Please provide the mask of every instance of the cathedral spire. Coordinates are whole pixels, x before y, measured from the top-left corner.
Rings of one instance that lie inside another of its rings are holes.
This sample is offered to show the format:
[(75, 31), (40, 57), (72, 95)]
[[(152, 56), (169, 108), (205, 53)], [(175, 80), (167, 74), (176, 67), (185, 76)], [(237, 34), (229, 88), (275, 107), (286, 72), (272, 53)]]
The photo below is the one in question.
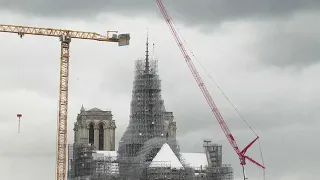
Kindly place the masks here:
[(148, 40), (149, 40), (148, 36), (148, 32), (147, 30), (147, 34), (146, 47), (146, 55), (145, 62), (146, 60), (145, 65), (145, 73), (149, 73), (149, 67), (150, 69), (149, 64), (149, 46), (148, 48), (149, 44)]
[(82, 105), (80, 111), (83, 112), (85, 111), (83, 104)]

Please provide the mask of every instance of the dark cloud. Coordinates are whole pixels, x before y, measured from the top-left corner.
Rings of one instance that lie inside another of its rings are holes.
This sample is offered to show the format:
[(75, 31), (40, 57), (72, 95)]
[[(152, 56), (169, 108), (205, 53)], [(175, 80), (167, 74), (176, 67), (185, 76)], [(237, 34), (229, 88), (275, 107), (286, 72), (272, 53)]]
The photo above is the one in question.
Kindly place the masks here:
[[(258, 56), (258, 60), (264, 64), (275, 66), (283, 68), (288, 66), (302, 68), (318, 62), (320, 55), (318, 49), (320, 48), (319, 37), (319, 33), (320, 26), (316, 27), (314, 24), (320, 18), (319, 14), (303, 15), (303, 13), (314, 12), (318, 12), (320, 5), (320, 1), (310, 0), (301, 1), (297, 0), (287, 0), (279, 2), (275, 0), (267, 1), (259, 1), (245, 0), (240, 3), (233, 0), (203, 0), (200, 2), (188, 0), (178, 0), (172, 1), (164, 0), (165, 4), (175, 19), (189, 27), (200, 26), (203, 33), (211, 33), (217, 31), (217, 28), (212, 29), (211, 25), (222, 24), (227, 21), (250, 20), (266, 20), (265, 24), (257, 23), (260, 29), (258, 42), (254, 44), (256, 49), (254, 53)], [(46, 0), (42, 1), (37, 0), (19, 1), (0, 0), (0, 10), (11, 11), (19, 13), (26, 13), (38, 16), (49, 17), (61, 17), (85, 20), (104, 13), (109, 13), (127, 16), (137, 16), (151, 18), (151, 14), (158, 17), (160, 16), (160, 12), (157, 7), (155, 0), (143, 0), (131, 1), (123, 0), (93, 1), (87, 1), (81, 0), (76, 3), (72, 2)], [(300, 19), (294, 15), (302, 13)]]
[[(273, 17), (287, 15), (297, 11), (311, 10), (315, 10), (319, 8), (320, 2), (315, 0), (307, 0), (303, 1), (297, 0), (284, 0), (280, 2), (276, 0), (262, 1), (245, 0), (240, 2), (233, 0), (203, 0), (199, 2), (190, 0), (178, 0), (172, 1), (164, 0), (164, 2), (169, 9), (176, 14), (178, 18), (188, 23), (199, 24), (207, 23), (209, 24), (229, 19), (258, 18)], [(0, 0), (0, 6), (2, 10), (10, 10), (18, 12), (55, 17), (63, 16), (67, 16), (75, 18), (82, 17), (88, 17), (102, 13), (108, 13), (110, 12), (125, 15), (146, 15), (146, 13), (153, 13), (155, 10), (158, 11), (155, 0), (138, 0), (134, 1), (128, 0), (122, 0), (92, 1), (80, 0), (76, 2), (70, 1), (54, 0)]]
[(268, 64), (272, 64), (281, 67), (285, 67), (289, 65), (292, 65), (300, 67), (307, 66), (320, 61), (320, 53), (319, 51), (320, 47), (320, 43), (319, 36), (314, 36), (304, 33), (303, 34), (299, 33), (289, 33), (279, 32), (279, 33), (271, 35), (264, 40), (264, 43), (269, 45), (267, 47), (263, 47), (262, 54), (263, 52), (263, 61)]
[(265, 24), (258, 28), (260, 29), (259, 36), (260, 40), (258, 40), (256, 45), (255, 52), (259, 55), (258, 59), (265, 64), (270, 65), (276, 66), (281, 68), (288, 67), (302, 68), (320, 62), (320, 33), (319, 35), (320, 26), (318, 23), (314, 23), (319, 19), (320, 15), (319, 13), (307, 13), (294, 16), (290, 18), (280, 19), (276, 21)]

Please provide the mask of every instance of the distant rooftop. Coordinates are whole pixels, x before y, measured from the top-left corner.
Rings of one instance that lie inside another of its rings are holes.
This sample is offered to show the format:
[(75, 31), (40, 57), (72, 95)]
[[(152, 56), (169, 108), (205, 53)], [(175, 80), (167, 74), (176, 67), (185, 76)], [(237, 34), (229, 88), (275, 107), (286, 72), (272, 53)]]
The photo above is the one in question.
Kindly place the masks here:
[(84, 111), (89, 112), (87, 111), (92, 112), (110, 112), (108, 111), (112, 112), (111, 111), (110, 109), (103, 110), (95, 107), (87, 110), (87, 108), (86, 110), (82, 104), (80, 111), (82, 112), (86, 112)]
[(79, 115), (78, 113), (77, 121), (82, 119), (83, 121), (84, 119), (82, 117), (86, 116), (85, 119), (86, 120), (90, 120), (96, 118), (96, 116), (99, 116), (104, 117), (100, 120), (104, 119), (107, 120), (113, 120), (112, 117), (112, 111), (109, 109), (103, 110), (96, 107), (88, 109), (85, 109), (83, 105), (82, 104), (80, 111)]
[(95, 107), (96, 108), (93, 108), (86, 111), (96, 111), (94, 112), (100, 111), (104, 111), (100, 109)]
[[(185, 164), (189, 167), (196, 168), (202, 167), (204, 170), (208, 165), (207, 158), (205, 153), (181, 153), (181, 158), (184, 163)], [(117, 157), (117, 152), (115, 151), (97, 151), (97, 156), (96, 154), (95, 158), (110, 158), (114, 161)]]
[(161, 147), (161, 148), (150, 164), (149, 167), (168, 167), (177, 169), (181, 169), (185, 168), (183, 166), (177, 157), (172, 150), (170, 146), (166, 143)]

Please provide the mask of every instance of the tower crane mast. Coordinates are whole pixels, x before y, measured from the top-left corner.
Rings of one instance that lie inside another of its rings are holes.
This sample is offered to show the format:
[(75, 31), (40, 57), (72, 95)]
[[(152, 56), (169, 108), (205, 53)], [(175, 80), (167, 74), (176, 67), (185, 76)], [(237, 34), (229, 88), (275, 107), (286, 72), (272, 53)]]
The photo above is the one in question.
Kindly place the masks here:
[(198, 72), (182, 42), (176, 30), (172, 19), (162, 1), (163, 0), (156, 0), (158, 6), (165, 20), (168, 25), (173, 36), (180, 50), (184, 57), (186, 62), (196, 81), (206, 100), (211, 109), (219, 123), (223, 131), (229, 142), (232, 146), (238, 156), (240, 160), (240, 164), (241, 164), (243, 168), (245, 164), (246, 166), (246, 160), (248, 160), (260, 167), (264, 169), (265, 169), (264, 165), (261, 164), (246, 155), (245, 154), (247, 150), (251, 147), (254, 142), (258, 140), (258, 136), (242, 150), (240, 150), (235, 139), (227, 125), (211, 96), (201, 77)]
[[(10, 25), (0, 24), (0, 32), (13, 33), (18, 34), (22, 38), (25, 34), (32, 35), (59, 37), (61, 44), (60, 69), (60, 77), (59, 100), (59, 111), (57, 133), (58, 138), (57, 147), (57, 155), (56, 180), (66, 180), (67, 174), (67, 125), (68, 103), (68, 99), (69, 67), (69, 58), (70, 56), (69, 51), (71, 39), (80, 39), (100, 41), (107, 42), (118, 42), (118, 46), (124, 46), (129, 45), (130, 34), (117, 34), (116, 35), (117, 31), (107, 31), (107, 36), (101, 35), (97, 33), (93, 32), (78, 31), (59, 29), (34, 27), (24, 26)], [(109, 33), (113, 32), (112, 37), (109, 37)]]

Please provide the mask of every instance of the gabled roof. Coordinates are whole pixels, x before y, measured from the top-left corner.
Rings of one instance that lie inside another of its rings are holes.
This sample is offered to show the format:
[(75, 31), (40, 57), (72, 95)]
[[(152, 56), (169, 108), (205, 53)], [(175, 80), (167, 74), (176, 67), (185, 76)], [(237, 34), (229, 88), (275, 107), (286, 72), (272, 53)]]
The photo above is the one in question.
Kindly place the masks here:
[(161, 148), (150, 164), (149, 167), (169, 167), (179, 169), (183, 169), (183, 166), (168, 144), (166, 142)]
[(100, 111), (104, 111), (102, 110), (97, 108), (93, 108), (88, 110), (89, 111), (96, 111), (94, 112)]

